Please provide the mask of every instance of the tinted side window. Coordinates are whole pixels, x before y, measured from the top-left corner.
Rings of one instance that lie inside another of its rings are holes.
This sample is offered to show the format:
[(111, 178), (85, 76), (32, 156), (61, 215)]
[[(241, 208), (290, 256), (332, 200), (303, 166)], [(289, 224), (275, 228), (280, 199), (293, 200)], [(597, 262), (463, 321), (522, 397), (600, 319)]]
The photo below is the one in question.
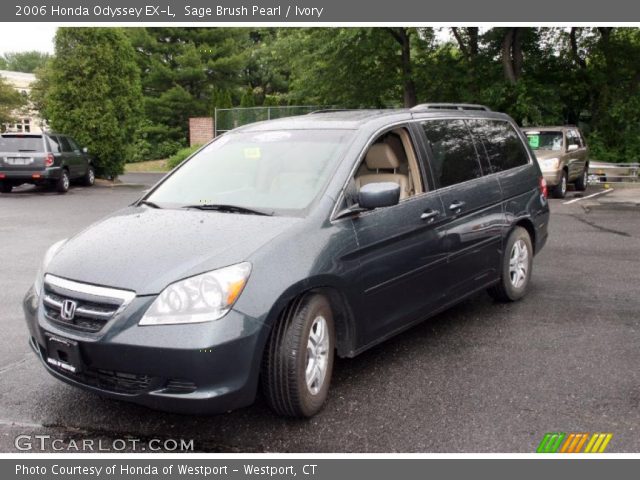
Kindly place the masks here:
[(431, 164), (437, 187), (441, 188), (477, 178), (482, 176), (482, 172), (473, 140), (468, 129), (463, 120), (430, 120), (422, 123), (432, 154)]
[(66, 137), (67, 141), (68, 141), (72, 151), (76, 152), (80, 152), (80, 149), (76, 142), (70, 137)]
[(529, 158), (526, 149), (518, 135), (510, 123), (504, 121), (484, 119), (476, 119), (468, 122), (471, 129), (475, 136), (481, 140), (487, 154), (488, 159), (490, 163), (492, 173), (498, 172), (524, 165), (529, 164)]
[(73, 151), (66, 137), (62, 136), (58, 136), (60, 137), (57, 137), (62, 150), (62, 152), (68, 153)]

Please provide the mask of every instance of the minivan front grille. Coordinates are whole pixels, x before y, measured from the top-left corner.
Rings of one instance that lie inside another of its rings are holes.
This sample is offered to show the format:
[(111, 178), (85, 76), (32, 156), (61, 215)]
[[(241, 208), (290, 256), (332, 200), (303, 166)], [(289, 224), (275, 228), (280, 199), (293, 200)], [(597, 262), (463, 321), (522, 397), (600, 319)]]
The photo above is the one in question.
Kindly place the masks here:
[(44, 283), (43, 308), (46, 319), (57, 326), (68, 329), (90, 333), (97, 333), (127, 305), (135, 296), (134, 292), (94, 286), (71, 281), (50, 275), (46, 275)]

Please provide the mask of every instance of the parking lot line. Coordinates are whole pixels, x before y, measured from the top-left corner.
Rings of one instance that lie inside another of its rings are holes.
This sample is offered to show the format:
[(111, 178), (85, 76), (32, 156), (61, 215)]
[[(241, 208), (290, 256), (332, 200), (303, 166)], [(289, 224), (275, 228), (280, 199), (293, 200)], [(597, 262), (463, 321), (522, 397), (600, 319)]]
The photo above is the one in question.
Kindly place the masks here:
[(614, 190), (613, 188), (611, 188), (583, 197), (576, 198), (569, 201), (563, 202), (563, 204), (570, 204), (583, 200), (591, 198), (608, 193)]

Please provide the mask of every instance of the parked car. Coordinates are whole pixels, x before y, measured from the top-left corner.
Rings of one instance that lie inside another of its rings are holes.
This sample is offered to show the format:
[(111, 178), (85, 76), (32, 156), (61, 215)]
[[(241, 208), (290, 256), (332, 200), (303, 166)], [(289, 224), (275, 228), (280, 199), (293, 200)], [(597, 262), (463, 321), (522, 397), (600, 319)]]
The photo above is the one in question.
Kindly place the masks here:
[(529, 127), (523, 129), (528, 139), (529, 144), (536, 156), (553, 197), (558, 198), (564, 198), (566, 194), (569, 183), (573, 183), (577, 191), (584, 191), (588, 185), (589, 151), (583, 135), (576, 126), (559, 126), (557, 127)]
[(6, 133), (0, 135), (0, 192), (5, 193), (10, 193), (14, 187), (26, 183), (41, 185), (49, 185), (61, 193), (66, 193), (70, 187), (71, 181), (79, 181), (88, 186), (93, 185), (95, 180), (95, 172), (92, 158), (88, 153), (86, 148), (80, 148), (73, 138), (66, 135), (51, 133), (38, 134)]
[(483, 289), (501, 301), (516, 301), (528, 293), (534, 257), (547, 241), (549, 213), (545, 181), (523, 134), (507, 115), (472, 106), (442, 108), (419, 106), (409, 110), (323, 112), (247, 125), (220, 136), (188, 158), (135, 203), (50, 248), (23, 303), (32, 348), (52, 375), (70, 384), (107, 396), (166, 410), (193, 413), (223, 412), (253, 403), (259, 384), (274, 411), (287, 416), (312, 416), (322, 408), (328, 393), (335, 356), (352, 357)]

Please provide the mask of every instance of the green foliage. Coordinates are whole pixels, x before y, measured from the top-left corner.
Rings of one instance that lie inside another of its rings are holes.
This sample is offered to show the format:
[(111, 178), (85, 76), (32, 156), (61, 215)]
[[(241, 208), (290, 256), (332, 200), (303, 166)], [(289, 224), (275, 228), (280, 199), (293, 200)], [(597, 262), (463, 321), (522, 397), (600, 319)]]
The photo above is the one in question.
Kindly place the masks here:
[(39, 68), (43, 67), (51, 56), (49, 54), (37, 51), (29, 51), (27, 52), (9, 52), (0, 57), (0, 69), (28, 73), (34, 73)]
[(202, 145), (196, 145), (194, 146), (181, 149), (169, 158), (167, 162), (167, 166), (171, 169), (175, 168), (179, 164), (188, 157), (197, 151)]
[[(577, 124), (586, 132), (595, 160), (636, 161), (640, 160), (640, 29), (621, 27), (540, 27), (500, 27), (491, 28), (463, 27), (444, 29), (403, 27), (313, 28), (193, 28), (171, 27), (125, 29), (125, 34), (135, 48), (135, 60), (141, 72), (144, 123), (130, 136), (136, 147), (127, 160), (134, 161), (168, 157), (187, 144), (189, 117), (214, 115), (214, 109), (257, 106), (320, 105), (347, 108), (387, 108), (423, 102), (477, 102), (511, 115), (520, 125)], [(46, 112), (50, 111), (48, 92), (60, 79), (47, 64), (39, 69), (31, 100)], [(239, 124), (257, 119), (251, 110), (236, 115)], [(84, 83), (86, 73), (74, 77)]]
[(14, 118), (14, 112), (26, 104), (26, 99), (7, 82), (0, 76), (0, 129), (2, 128), (3, 124), (11, 122)]
[(188, 136), (188, 121), (189, 117), (213, 116), (215, 108), (227, 108), (232, 106), (232, 91), (238, 89), (242, 80), (240, 75), (247, 60), (247, 48), (250, 44), (248, 29), (230, 28), (197, 28), (161, 27), (157, 28), (134, 28), (125, 30), (136, 50), (136, 60), (142, 72), (142, 86), (145, 118), (150, 124), (141, 135), (151, 146), (151, 155), (161, 158), (164, 153), (174, 154), (178, 146), (185, 146)]
[(113, 177), (123, 172), (124, 162), (133, 155), (133, 144), (140, 120), (141, 101), (140, 74), (130, 42), (120, 28), (59, 28), (55, 40), (55, 58), (40, 80), (47, 85), (43, 112), (54, 129), (74, 136), (80, 144), (87, 146), (97, 160), (96, 167), (98, 175)]

